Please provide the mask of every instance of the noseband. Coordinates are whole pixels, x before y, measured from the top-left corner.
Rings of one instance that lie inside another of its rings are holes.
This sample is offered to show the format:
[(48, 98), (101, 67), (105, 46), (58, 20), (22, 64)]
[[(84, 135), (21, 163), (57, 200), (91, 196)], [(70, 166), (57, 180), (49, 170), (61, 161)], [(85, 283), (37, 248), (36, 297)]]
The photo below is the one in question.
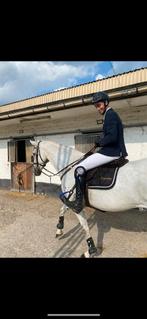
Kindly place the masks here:
[[(45, 166), (48, 161), (49, 160), (44, 161), (41, 156), (41, 155), (39, 146), (41, 142), (40, 140), (35, 148), (36, 150), (36, 155), (35, 153), (36, 157), (36, 164), (34, 161), (33, 164), (35, 164), (38, 169), (39, 165), (43, 167)], [(43, 163), (39, 163), (38, 158), (39, 160), (39, 156), (40, 158), (42, 162)]]

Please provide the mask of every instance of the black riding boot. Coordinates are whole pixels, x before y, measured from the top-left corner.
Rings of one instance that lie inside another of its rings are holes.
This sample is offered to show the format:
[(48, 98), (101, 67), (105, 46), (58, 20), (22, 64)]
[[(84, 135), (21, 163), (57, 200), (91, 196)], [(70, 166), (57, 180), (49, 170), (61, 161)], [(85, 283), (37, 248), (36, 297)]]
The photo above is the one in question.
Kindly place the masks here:
[(75, 171), (75, 176), (76, 194), (76, 200), (72, 201), (70, 201), (65, 197), (62, 196), (61, 199), (64, 203), (67, 206), (77, 213), (80, 213), (84, 206), (84, 199), (85, 181), (85, 169), (82, 167), (78, 167)]

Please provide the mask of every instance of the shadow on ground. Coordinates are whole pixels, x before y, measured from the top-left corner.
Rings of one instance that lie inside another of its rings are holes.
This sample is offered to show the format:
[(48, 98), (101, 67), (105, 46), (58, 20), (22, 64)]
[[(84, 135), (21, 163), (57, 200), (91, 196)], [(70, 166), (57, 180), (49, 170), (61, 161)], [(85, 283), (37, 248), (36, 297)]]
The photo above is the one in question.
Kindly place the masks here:
[[(111, 230), (111, 228), (122, 230), (130, 232), (147, 232), (147, 211), (140, 212), (138, 209), (133, 209), (133, 210), (121, 212), (101, 212), (97, 210), (92, 213), (88, 219), (88, 224), (92, 234), (93, 230), (93, 227), (96, 226), (96, 245), (98, 250), (97, 257), (101, 254), (103, 250), (103, 243), (105, 234)], [(85, 237), (85, 233), (79, 223), (73, 228), (57, 240), (61, 240), (66, 239), (66, 241), (56, 252), (52, 257), (62, 257), (60, 258), (72, 257), (76, 249), (80, 249), (82, 242), (86, 243)], [(78, 254), (80, 258), (82, 252)]]

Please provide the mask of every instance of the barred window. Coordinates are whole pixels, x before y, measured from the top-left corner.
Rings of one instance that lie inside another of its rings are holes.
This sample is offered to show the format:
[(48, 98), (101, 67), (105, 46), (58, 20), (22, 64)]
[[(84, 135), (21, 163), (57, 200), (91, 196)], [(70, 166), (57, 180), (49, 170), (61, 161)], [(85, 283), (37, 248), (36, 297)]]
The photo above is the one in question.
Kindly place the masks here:
[(94, 145), (96, 139), (97, 139), (98, 137), (99, 139), (102, 134), (102, 132), (97, 132), (99, 133), (88, 133), (88, 134), (86, 133), (77, 135), (76, 134), (74, 138), (75, 140), (75, 149), (76, 149), (82, 152), (83, 153), (85, 153), (89, 151)]

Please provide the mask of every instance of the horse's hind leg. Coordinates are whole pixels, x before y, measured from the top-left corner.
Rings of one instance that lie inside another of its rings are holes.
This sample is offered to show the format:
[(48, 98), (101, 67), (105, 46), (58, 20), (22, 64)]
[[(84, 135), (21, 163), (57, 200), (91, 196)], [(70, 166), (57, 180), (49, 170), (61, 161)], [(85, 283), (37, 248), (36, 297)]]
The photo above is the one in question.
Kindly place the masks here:
[(64, 215), (68, 208), (66, 205), (63, 205), (60, 210), (58, 224), (57, 223), (56, 237), (58, 237), (62, 235), (63, 235), (64, 221)]
[(86, 217), (83, 209), (79, 214), (76, 214), (77, 218), (78, 218), (81, 225), (85, 231), (86, 235), (86, 239), (88, 246), (88, 251), (83, 254), (82, 253), (82, 257), (93, 257), (94, 255), (97, 251), (97, 249), (94, 243), (92, 236), (91, 237), (90, 232)]

